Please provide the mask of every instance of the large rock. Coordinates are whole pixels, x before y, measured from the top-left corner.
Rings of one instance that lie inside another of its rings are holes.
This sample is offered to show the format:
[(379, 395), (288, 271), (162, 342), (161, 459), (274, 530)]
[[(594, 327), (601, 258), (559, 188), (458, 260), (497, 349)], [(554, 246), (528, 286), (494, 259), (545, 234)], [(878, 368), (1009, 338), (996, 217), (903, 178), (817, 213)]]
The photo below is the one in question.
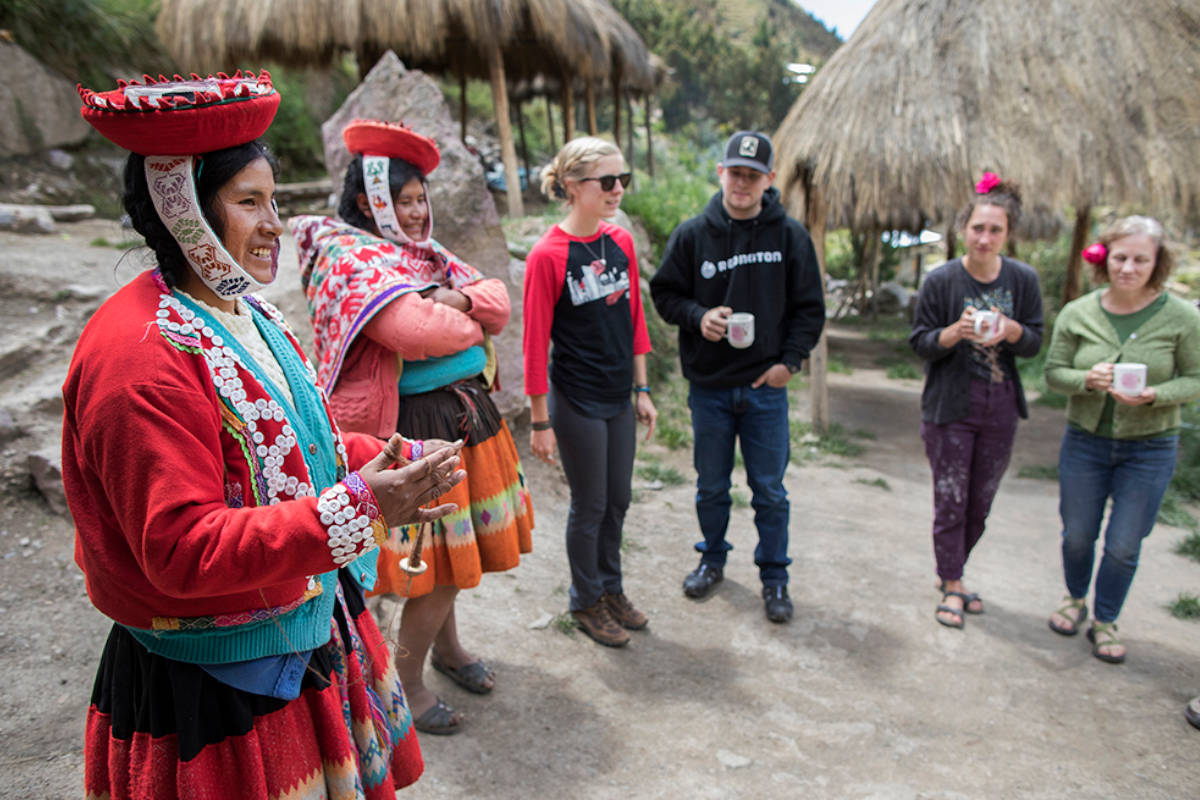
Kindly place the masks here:
[(48, 447), (27, 455), (28, 469), (36, 488), (54, 512), (64, 516), (69, 513), (63, 483), (60, 451), (55, 447)]
[(0, 39), (0, 73), (6, 77), (0, 83), (0, 156), (30, 155), (51, 148), (78, 144), (86, 138), (90, 128), (80, 115), (80, 101), (74, 86), (68, 81), (49, 70), (18, 45)]
[(458, 139), (459, 129), (436, 82), (422, 72), (406, 69), (397, 56), (389, 50), (331, 118), (322, 127), (326, 165), (333, 180), (335, 193), (340, 193), (344, 172), (351, 158), (344, 145), (341, 132), (354, 118), (370, 118), (406, 123), (417, 132), (435, 139), (441, 151), (441, 163), (430, 176), (429, 187), (434, 223), (434, 237), (454, 253), (487, 275), (506, 281), (514, 310), (505, 331), (494, 340), (500, 364), (500, 391), (492, 396), (503, 415), (513, 417), (524, 409), (520, 302), (523, 288), (511, 278), (507, 248), (496, 207), (486, 185), (481, 164)]

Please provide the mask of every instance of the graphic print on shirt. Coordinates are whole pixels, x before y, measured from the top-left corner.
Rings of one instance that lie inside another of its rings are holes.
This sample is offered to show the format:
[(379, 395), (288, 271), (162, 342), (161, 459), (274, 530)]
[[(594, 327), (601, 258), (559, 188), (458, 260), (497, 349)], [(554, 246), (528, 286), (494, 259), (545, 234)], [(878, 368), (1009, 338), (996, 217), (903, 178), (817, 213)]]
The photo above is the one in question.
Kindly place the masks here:
[[(1011, 287), (993, 287), (981, 291), (974, 297), (964, 295), (962, 307), (963, 312), (968, 306), (972, 306), (977, 310), (990, 310), (993, 306), (1007, 317), (1012, 317), (1014, 307)], [(980, 374), (987, 374), (992, 382), (1003, 382), (1006, 376), (999, 360), (999, 345), (985, 346), (971, 341), (971, 354), (973, 362), (982, 370)]]
[(623, 256), (621, 249), (606, 233), (591, 243), (571, 241), (565, 278), (572, 305), (578, 306), (604, 298), (608, 305), (613, 305), (629, 292), (629, 277)]

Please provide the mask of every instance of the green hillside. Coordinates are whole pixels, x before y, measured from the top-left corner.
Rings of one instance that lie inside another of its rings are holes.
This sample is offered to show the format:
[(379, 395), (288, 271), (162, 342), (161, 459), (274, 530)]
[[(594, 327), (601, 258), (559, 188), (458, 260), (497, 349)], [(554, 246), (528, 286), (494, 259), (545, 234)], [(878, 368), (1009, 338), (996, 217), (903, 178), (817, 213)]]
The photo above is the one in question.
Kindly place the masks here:
[[(775, 34), (798, 50), (796, 59), (816, 63), (824, 62), (840, 45), (842, 40), (811, 16), (792, 0), (714, 0), (710, 3), (691, 0), (678, 0), (681, 4), (694, 8), (701, 5), (700, 14), (710, 13), (714, 15), (713, 21), (723, 21), (727, 35), (738, 44), (749, 45), (761, 22), (766, 19)], [(713, 6), (711, 11), (704, 7)]]
[(820, 67), (840, 44), (839, 39), (790, 0), (613, 0), (613, 4), (643, 37), (649, 49), (664, 59), (670, 74), (656, 95), (666, 128), (673, 131), (690, 126), (717, 127), (718, 133), (730, 128), (775, 129), (802, 90), (801, 84), (785, 82), (787, 63), (801, 61)]

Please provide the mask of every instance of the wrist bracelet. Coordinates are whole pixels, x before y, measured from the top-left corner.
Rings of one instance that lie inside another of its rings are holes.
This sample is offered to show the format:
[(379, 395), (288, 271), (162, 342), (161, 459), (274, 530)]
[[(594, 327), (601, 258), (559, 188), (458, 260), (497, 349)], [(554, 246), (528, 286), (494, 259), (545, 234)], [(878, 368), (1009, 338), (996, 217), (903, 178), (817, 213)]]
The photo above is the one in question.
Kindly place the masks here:
[(648, 394), (651, 393), (651, 387), (648, 385), (634, 385), (634, 392), (643, 392)]
[(532, 430), (537, 431), (543, 431), (552, 429), (552, 422), (548, 418), (547, 420), (537, 421), (532, 421), (531, 426)]

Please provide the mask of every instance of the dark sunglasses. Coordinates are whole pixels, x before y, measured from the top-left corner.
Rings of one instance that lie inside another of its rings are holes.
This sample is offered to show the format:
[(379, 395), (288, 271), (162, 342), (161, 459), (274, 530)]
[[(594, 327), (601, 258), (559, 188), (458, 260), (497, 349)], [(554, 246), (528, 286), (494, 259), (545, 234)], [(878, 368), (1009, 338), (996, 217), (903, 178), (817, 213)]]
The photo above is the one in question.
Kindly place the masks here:
[(627, 189), (632, 179), (632, 173), (627, 172), (617, 175), (610, 174), (601, 176), (582, 178), (579, 182), (594, 181), (598, 181), (603, 192), (612, 191), (617, 181), (620, 181), (622, 187)]

